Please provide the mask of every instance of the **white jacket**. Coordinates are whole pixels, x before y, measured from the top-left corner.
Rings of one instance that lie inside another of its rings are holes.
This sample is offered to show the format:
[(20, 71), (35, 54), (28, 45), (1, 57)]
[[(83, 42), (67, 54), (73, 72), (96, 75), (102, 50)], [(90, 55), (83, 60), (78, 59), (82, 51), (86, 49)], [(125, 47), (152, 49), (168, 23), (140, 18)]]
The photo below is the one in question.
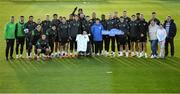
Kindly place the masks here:
[(148, 31), (149, 35), (150, 40), (157, 40), (157, 31), (159, 27), (157, 24), (153, 25), (155, 26), (149, 25), (149, 33)]
[(165, 29), (164, 28), (160, 29), (160, 27), (157, 31), (157, 35), (158, 41), (164, 41), (166, 38), (167, 34)]

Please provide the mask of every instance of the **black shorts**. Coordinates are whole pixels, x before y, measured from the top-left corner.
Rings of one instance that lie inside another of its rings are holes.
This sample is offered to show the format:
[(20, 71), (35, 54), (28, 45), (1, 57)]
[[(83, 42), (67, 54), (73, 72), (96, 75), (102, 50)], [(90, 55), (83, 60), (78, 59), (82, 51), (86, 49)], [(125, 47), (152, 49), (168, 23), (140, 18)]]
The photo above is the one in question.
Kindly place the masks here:
[(64, 44), (68, 43), (68, 38), (61, 38), (61, 40), (59, 41), (61, 45), (66, 45)]
[(119, 36), (118, 40), (119, 38), (119, 44), (122, 45), (126, 45), (127, 43), (127, 37), (125, 36), (121, 36), (123, 35)]
[(41, 52), (39, 53), (44, 53), (45, 55), (46, 51), (47, 48), (40, 48), (36, 47), (36, 49), (41, 49)]
[(38, 40), (33, 40), (32, 43), (32, 45), (36, 45)]
[(109, 38), (109, 35), (103, 35), (103, 40), (107, 40), (105, 39)]
[(147, 37), (140, 37), (139, 42), (147, 42)]
[(44, 54), (47, 52), (45, 51), (47, 50), (43, 49), (42, 48), (41, 53), (45, 53)]
[(57, 36), (55, 39), (55, 42), (59, 42), (59, 38)]
[(133, 42), (138, 42), (139, 38), (134, 36), (135, 37), (130, 36), (130, 41)]

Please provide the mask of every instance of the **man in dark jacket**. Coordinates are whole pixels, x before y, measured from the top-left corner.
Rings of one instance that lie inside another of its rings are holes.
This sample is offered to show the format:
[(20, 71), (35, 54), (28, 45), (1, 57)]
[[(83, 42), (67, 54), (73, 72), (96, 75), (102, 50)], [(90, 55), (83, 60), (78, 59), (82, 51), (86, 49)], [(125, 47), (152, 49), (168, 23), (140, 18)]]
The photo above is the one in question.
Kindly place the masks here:
[[(111, 51), (112, 49), (111, 55), (114, 56), (115, 56), (115, 35), (109, 35), (109, 40), (107, 40), (107, 48), (109, 53), (109, 46), (111, 40)], [(115, 20), (113, 18), (112, 14), (109, 14), (109, 19), (107, 21), (107, 30), (109, 31), (114, 28), (116, 27), (115, 24)], [(106, 43), (105, 42), (105, 44), (106, 44)]]
[(32, 58), (32, 56), (31, 51), (30, 53), (32, 43), (31, 42), (32, 33), (35, 29), (37, 25), (33, 20), (35, 18), (33, 16), (29, 16), (29, 20), (25, 25), (25, 32), (26, 46), (27, 58)]
[(167, 34), (165, 45), (165, 56), (168, 56), (168, 44), (170, 44), (171, 48), (171, 55), (173, 58), (174, 54), (174, 38), (176, 35), (177, 30), (176, 25), (174, 22), (174, 20), (170, 17), (172, 16), (168, 16), (165, 22), (164, 21), (164, 25), (163, 25), (166, 30)]
[[(53, 14), (53, 19), (51, 23), (52, 25), (55, 25), (57, 30), (58, 29), (58, 27), (61, 22), (60, 22), (60, 20), (58, 19), (58, 14)], [(59, 56), (60, 53), (60, 51), (57, 50), (61, 47), (59, 47), (59, 38), (58, 38), (58, 35), (56, 36), (56, 39), (55, 39), (55, 54), (56, 56)], [(58, 33), (57, 34), (58, 34)]]
[(57, 30), (55, 25), (52, 25), (51, 28), (48, 29), (45, 34), (46, 34), (48, 42), (49, 42), (49, 45), (51, 49), (50, 55), (55, 55), (53, 54), (52, 54), (54, 50), (54, 45), (57, 34)]
[(75, 14), (74, 19), (74, 20), (69, 23), (68, 32), (70, 43), (70, 56), (72, 56), (73, 48), (74, 50), (74, 55), (78, 55), (77, 54), (76, 50), (77, 52), (77, 47), (76, 38), (77, 34), (81, 33), (80, 32), (80, 22), (77, 14), (76, 16)]
[(128, 51), (127, 41), (128, 42), (127, 40), (128, 36), (127, 36), (129, 32), (129, 26), (124, 20), (123, 16), (120, 17), (120, 22), (118, 23), (117, 24), (118, 29), (120, 30), (119, 33), (115, 34), (117, 35), (116, 39), (117, 38), (116, 42), (117, 40), (117, 46), (119, 50), (118, 51), (118, 56), (123, 56), (123, 45), (125, 48), (126, 52), (126, 56), (127, 58), (129, 54)]
[[(109, 41), (109, 35), (105, 33), (103, 33), (103, 42), (104, 46), (103, 46), (105, 50), (106, 51), (102, 54), (105, 54), (107, 57), (109, 50), (109, 46), (107, 45), (110, 45), (106, 43), (110, 43), (106, 41)], [(102, 14), (101, 17), (101, 24), (103, 25), (104, 31), (105, 32), (107, 32), (107, 21), (104, 14)]]
[(122, 15), (124, 19), (125, 22), (129, 23), (131, 20), (131, 18), (127, 16), (127, 11), (124, 10)]
[(138, 25), (138, 21), (136, 20), (136, 16), (134, 15), (130, 16), (132, 17), (131, 21), (129, 23), (130, 28), (129, 31), (130, 29), (129, 33), (131, 44), (131, 49), (132, 53), (131, 51), (131, 56), (135, 56), (134, 51), (135, 48), (136, 50), (136, 56), (138, 56), (138, 49), (135, 47), (134, 47), (137, 43), (139, 40), (140, 35), (139, 37), (140, 33), (139, 35)]
[[(131, 20), (131, 18), (127, 16), (127, 12), (128, 11), (124, 10), (122, 16), (123, 14), (124, 21), (128, 24)], [(128, 36), (128, 40), (127, 38), (128, 44), (129, 51), (131, 49), (130, 38), (129, 34)]]
[(63, 17), (62, 21), (63, 22), (59, 24), (58, 31), (58, 36), (60, 45), (61, 55), (61, 56), (66, 57), (64, 56), (68, 56), (68, 44), (69, 38), (68, 29), (68, 25), (65, 17)]
[(37, 41), (41, 38), (42, 30), (41, 32), (42, 28), (41, 25), (39, 25), (36, 27), (37, 28), (33, 30), (31, 36), (32, 34), (31, 39), (31, 41), (29, 42), (31, 42), (29, 46), (30, 47), (28, 51), (28, 53), (32, 53), (33, 46), (34, 46), (34, 50), (35, 56), (34, 57), (36, 60), (37, 56), (37, 49), (36, 45)]
[(141, 14), (139, 23), (138, 24), (140, 35), (139, 43), (140, 53), (139, 57), (141, 57), (145, 56), (146, 59), (147, 57), (147, 52), (146, 54), (147, 50), (146, 45), (147, 39), (148, 25), (148, 24), (145, 20), (143, 14)]
[(43, 32), (41, 33), (45, 34), (46, 31), (50, 28), (51, 28), (51, 22), (49, 18), (49, 15), (46, 15), (46, 20), (42, 21), (42, 30)]

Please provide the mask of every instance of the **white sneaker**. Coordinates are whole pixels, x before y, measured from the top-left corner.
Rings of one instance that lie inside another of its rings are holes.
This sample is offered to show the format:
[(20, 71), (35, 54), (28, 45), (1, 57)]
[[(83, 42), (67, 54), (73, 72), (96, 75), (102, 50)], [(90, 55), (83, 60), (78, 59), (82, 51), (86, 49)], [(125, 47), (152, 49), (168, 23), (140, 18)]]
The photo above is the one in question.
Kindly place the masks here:
[(99, 56), (101, 54), (98, 53), (95, 55)]
[(136, 56), (138, 57), (139, 56), (139, 52), (136, 51)]
[(43, 55), (42, 53), (42, 57), (45, 57), (44, 53)]
[(142, 58), (143, 57), (143, 53), (141, 52), (139, 56), (139, 58)]
[(147, 53), (144, 54), (145, 58), (149, 58), (148, 57)]
[(105, 52), (105, 56), (107, 57), (108, 56), (108, 52), (106, 50)]
[(126, 57), (130, 56), (129, 55), (129, 52), (126, 52)]
[(20, 56), (16, 55), (16, 59), (20, 58), (18, 57)]
[(77, 56), (77, 51), (76, 52), (75, 50), (74, 55)]
[(72, 53), (71, 53), (68, 55), (72, 56)]
[(153, 56), (152, 54), (150, 58), (154, 58), (154, 54)]
[(26, 55), (27, 60), (29, 57), (27, 52)]
[(156, 55), (154, 55), (154, 58), (160, 58)]
[(121, 58), (123, 56), (123, 52), (120, 52), (119, 55)]
[(69, 53), (65, 52), (65, 56), (68, 56), (68, 54)]
[(113, 52), (112, 51), (111, 56), (115, 57), (115, 53)]
[(18, 57), (21, 58), (22, 58), (22, 54)]
[(131, 56), (134, 57), (135, 56), (134, 52), (131, 52)]

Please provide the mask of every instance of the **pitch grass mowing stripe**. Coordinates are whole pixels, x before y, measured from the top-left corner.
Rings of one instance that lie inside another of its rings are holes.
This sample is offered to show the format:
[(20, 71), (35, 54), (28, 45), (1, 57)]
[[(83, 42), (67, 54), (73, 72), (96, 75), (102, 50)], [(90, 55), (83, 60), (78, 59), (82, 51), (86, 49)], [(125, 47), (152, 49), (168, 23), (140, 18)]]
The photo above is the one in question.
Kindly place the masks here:
[(114, 62), (121, 62), (121, 64), (125, 65), (125, 67), (131, 68), (133, 71), (135, 69), (134, 65), (129, 63), (129, 65), (126, 60), (126, 62), (121, 59), (115, 58), (116, 61)]
[[(141, 66), (143, 64), (134, 58), (138, 58), (136, 57), (132, 57), (130, 58), (131, 62), (128, 63), (134, 64), (137, 68), (137, 66)], [(128, 61), (127, 60), (127, 62), (128, 62)], [(136, 63), (135, 64), (135, 62), (136, 62)]]
[[(122, 64), (120, 63), (110, 63), (112, 64), (116, 64), (114, 65), (118, 64)], [(111, 59), (115, 61), (113, 62), (116, 62), (116, 59)], [(121, 65), (120, 69), (122, 67)], [(37, 63), (32, 63), (35, 64)], [(49, 63), (44, 63), (47, 64)], [(105, 64), (107, 63), (102, 63)], [(119, 59), (121, 59), (120, 57)], [(84, 62), (83, 64), (85, 64)], [(42, 65), (44, 65), (43, 63)], [(98, 56), (98, 58), (99, 58), (99, 57)], [(108, 58), (108, 60), (109, 60), (109, 59)], [(15, 62), (15, 64), (16, 64), (16, 63)], [(134, 64), (134, 63), (133, 62), (133, 64)], [(141, 65), (140, 64), (140, 66), (141, 66)], [(116, 69), (116, 68), (115, 67), (115, 69)]]

